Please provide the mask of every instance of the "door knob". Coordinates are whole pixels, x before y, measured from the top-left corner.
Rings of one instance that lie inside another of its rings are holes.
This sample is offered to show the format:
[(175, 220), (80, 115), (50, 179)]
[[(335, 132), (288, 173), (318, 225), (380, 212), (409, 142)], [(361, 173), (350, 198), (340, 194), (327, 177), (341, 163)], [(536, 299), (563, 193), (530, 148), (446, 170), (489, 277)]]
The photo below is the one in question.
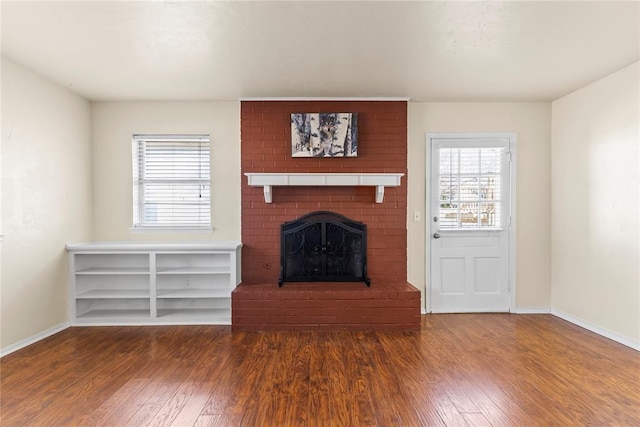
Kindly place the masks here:
[(434, 239), (438, 239), (440, 238), (440, 234), (438, 233), (434, 233), (433, 236)]

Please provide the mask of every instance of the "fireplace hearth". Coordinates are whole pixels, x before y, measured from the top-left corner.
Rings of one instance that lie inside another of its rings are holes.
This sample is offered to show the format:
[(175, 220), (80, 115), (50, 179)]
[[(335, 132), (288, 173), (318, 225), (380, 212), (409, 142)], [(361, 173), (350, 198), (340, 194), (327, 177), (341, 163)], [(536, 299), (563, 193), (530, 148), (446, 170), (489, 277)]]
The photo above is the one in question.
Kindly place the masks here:
[(363, 282), (370, 287), (370, 280), (367, 274), (367, 229), (364, 223), (352, 220), (335, 212), (323, 211), (316, 211), (281, 225), (281, 256), (279, 286), (286, 282)]

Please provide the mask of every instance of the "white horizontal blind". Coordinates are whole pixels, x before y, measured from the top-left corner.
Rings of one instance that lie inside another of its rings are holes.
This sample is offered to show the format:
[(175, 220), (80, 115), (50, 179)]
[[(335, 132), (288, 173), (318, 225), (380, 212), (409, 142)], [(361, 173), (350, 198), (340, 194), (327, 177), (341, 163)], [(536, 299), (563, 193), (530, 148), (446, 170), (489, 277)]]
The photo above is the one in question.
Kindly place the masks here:
[(170, 228), (189, 227), (210, 227), (210, 143), (208, 135), (133, 135), (133, 167), (134, 227), (166, 227)]
[(439, 220), (441, 229), (493, 229), (502, 227), (501, 196), (501, 183), (503, 167), (506, 161), (505, 149), (501, 147), (491, 147), (489, 148), (440, 148), (439, 153)]

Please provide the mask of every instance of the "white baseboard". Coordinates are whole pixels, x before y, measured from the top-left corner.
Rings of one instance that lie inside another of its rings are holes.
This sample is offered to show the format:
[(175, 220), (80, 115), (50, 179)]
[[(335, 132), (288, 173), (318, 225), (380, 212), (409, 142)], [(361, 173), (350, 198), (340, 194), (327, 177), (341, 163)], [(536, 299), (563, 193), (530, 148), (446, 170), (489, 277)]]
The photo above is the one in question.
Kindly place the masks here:
[[(517, 308), (514, 313), (517, 314), (550, 314), (552, 310), (548, 307), (528, 307), (526, 308)], [(428, 314), (426, 308), (422, 307), (421, 310), (421, 314)], [(486, 311), (482, 311), (483, 313)]]
[(601, 327), (558, 310), (551, 308), (551, 314), (564, 320), (588, 330), (604, 337), (612, 340), (638, 351), (640, 351), (640, 342), (625, 337)]
[(520, 308), (516, 308), (515, 313), (516, 314), (550, 314), (552, 310), (548, 307), (522, 307)]
[(30, 337), (13, 344), (2, 349), (0, 349), (0, 358), (37, 342), (57, 333), (62, 331), (70, 326), (70, 322), (64, 322)]

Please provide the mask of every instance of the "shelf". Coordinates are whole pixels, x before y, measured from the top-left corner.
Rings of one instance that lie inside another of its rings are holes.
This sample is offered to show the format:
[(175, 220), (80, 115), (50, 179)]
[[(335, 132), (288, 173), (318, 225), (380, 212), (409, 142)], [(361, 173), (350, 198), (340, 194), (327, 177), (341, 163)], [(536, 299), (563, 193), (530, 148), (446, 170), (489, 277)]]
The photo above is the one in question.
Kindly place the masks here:
[(225, 252), (232, 251), (236, 251), (242, 247), (242, 243), (231, 241), (174, 242), (168, 243), (152, 242), (109, 241), (111, 242), (91, 242), (66, 244), (67, 251), (86, 252), (92, 254), (117, 253), (121, 254), (125, 252), (138, 254), (148, 252), (177, 251), (199, 252), (204, 251), (220, 251)]
[(245, 173), (248, 179), (248, 186), (259, 186), (263, 187), (265, 203), (272, 203), (272, 186), (376, 186), (376, 191), (375, 201), (379, 204), (383, 202), (385, 187), (396, 187), (401, 185), (401, 178), (405, 173)]
[(78, 316), (78, 319), (109, 319), (110, 321), (125, 320), (143, 318), (150, 318), (150, 309), (104, 309), (102, 310), (92, 310)]
[(215, 274), (230, 274), (230, 267), (178, 267), (174, 268), (168, 267), (157, 267), (157, 275), (167, 275), (190, 274), (200, 275)]
[(206, 289), (157, 289), (157, 298), (171, 299), (188, 298), (217, 298), (215, 299), (224, 298), (230, 300), (230, 293), (228, 290)]
[(197, 309), (164, 309), (158, 310), (158, 318), (164, 320), (196, 322), (200, 321), (213, 322), (220, 324), (230, 324), (231, 320), (231, 309), (205, 309), (199, 308)]
[(90, 268), (84, 269), (76, 271), (75, 274), (80, 275), (145, 275), (149, 275), (150, 271), (148, 267), (92, 267)]
[(92, 290), (80, 293), (75, 297), (78, 299), (150, 299), (150, 291), (147, 289), (105, 289), (103, 290)]

